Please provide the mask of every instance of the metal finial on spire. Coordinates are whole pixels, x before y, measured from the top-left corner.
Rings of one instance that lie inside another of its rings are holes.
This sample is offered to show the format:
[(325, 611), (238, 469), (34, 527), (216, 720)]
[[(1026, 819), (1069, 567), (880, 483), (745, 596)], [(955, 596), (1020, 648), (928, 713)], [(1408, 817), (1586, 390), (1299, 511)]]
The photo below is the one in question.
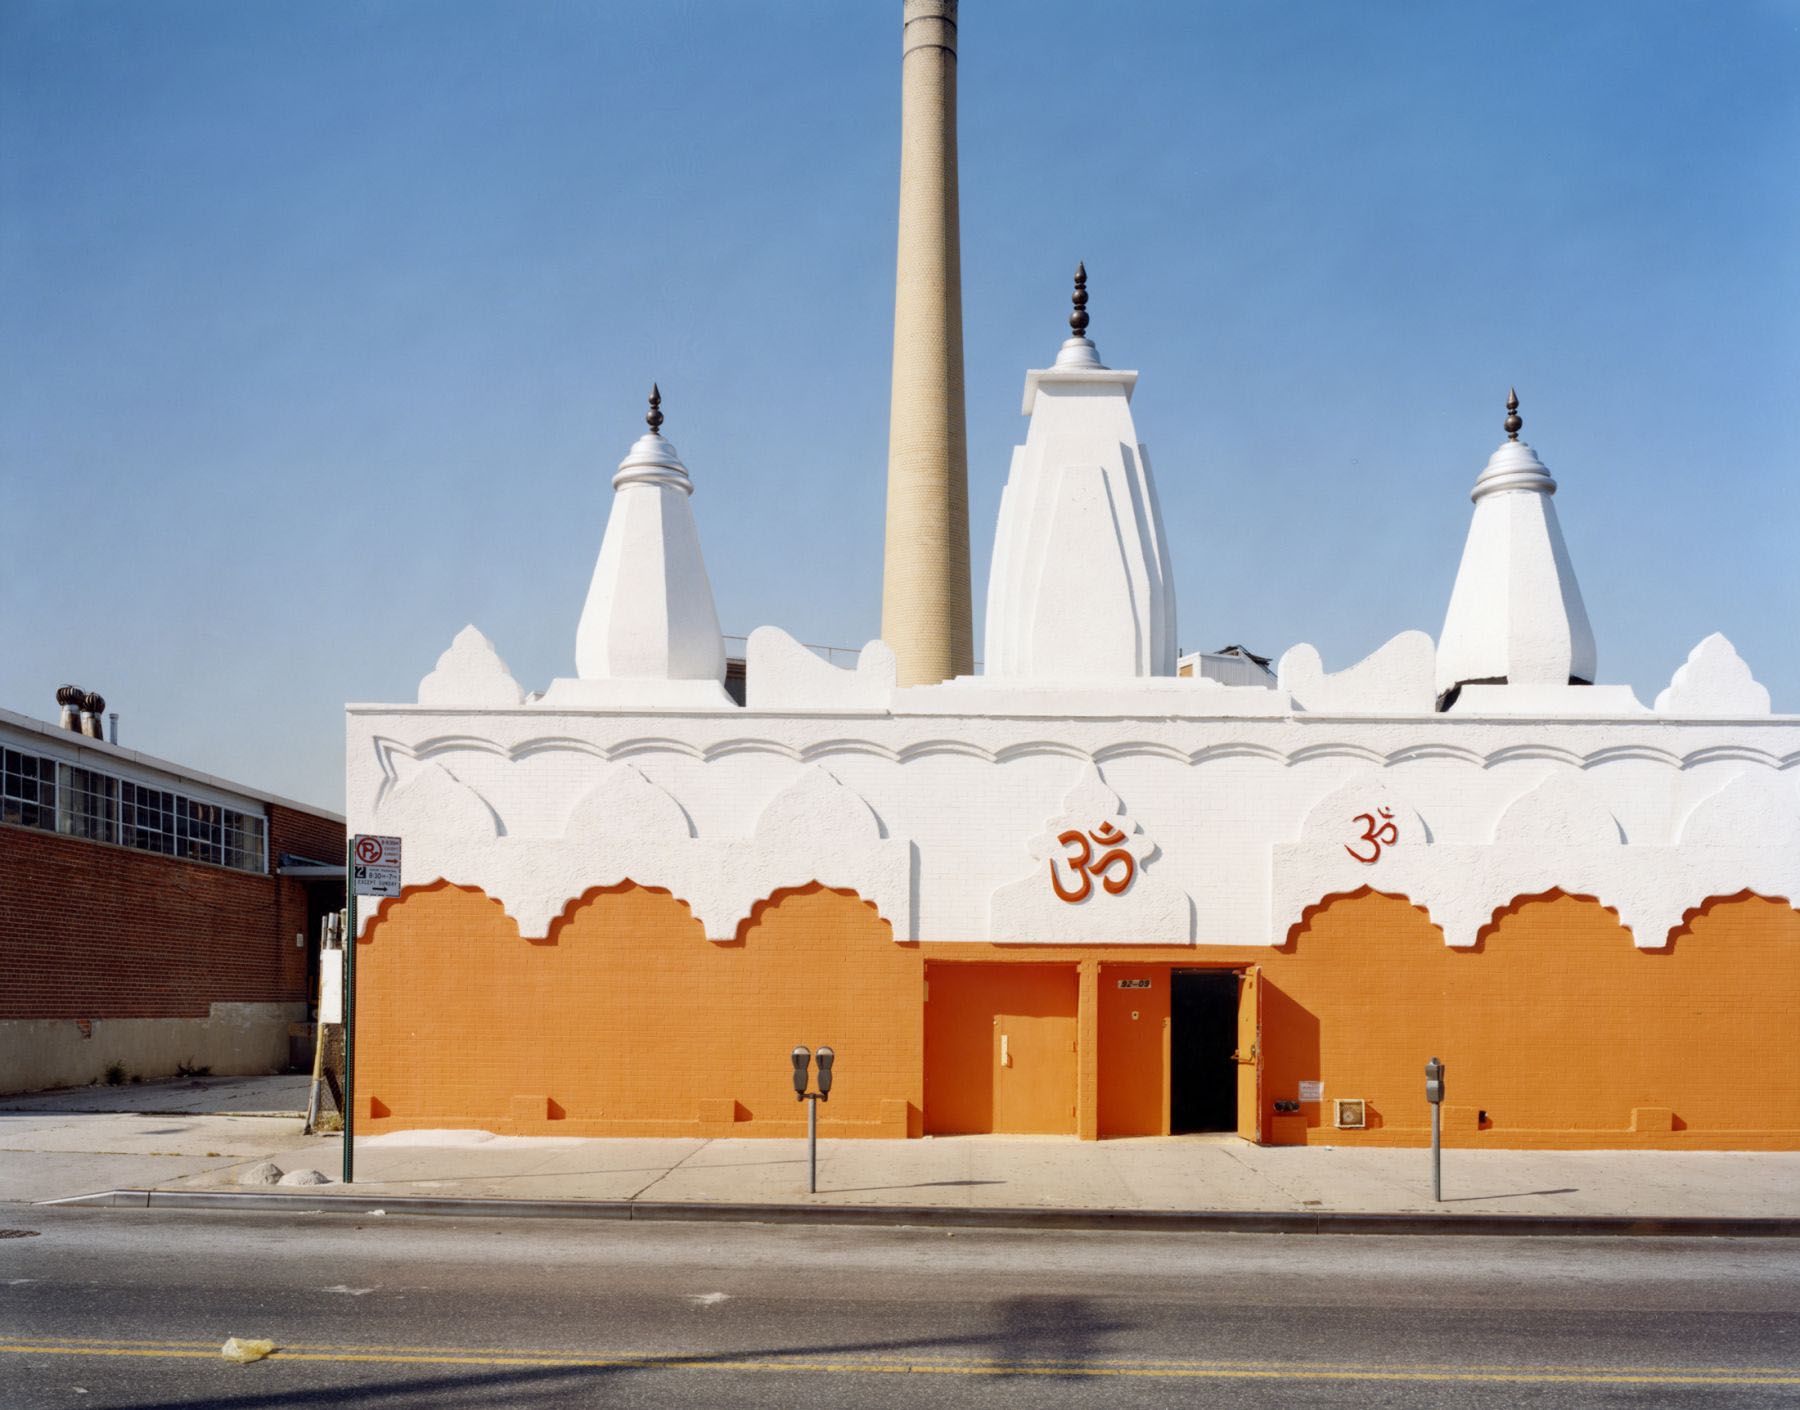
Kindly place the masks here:
[(1088, 300), (1086, 285), (1087, 278), (1083, 261), (1078, 263), (1074, 278), (1074, 289), (1072, 297), (1073, 310), (1069, 322), (1075, 337), (1084, 338), (1090, 320), (1085, 307)]
[(664, 417), (660, 410), (660, 389), (654, 382), (652, 391), (649, 397), (649, 409), (645, 419), (653, 434), (660, 434), (660, 427), (663, 423)]
[(1519, 401), (1516, 393), (1516, 389), (1509, 387), (1509, 396), (1506, 404), (1508, 412), (1504, 425), (1509, 441), (1517, 442), (1523, 419), (1518, 415)]

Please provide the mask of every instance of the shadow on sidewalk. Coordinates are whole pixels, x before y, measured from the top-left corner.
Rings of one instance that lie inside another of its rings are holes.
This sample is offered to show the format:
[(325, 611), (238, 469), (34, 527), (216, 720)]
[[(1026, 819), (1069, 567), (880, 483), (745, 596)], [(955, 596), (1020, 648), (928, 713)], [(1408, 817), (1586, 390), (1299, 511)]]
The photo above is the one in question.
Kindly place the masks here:
[(1575, 1187), (1529, 1191), (1519, 1191), (1478, 1195), (1444, 1197), (1440, 1202), (1444, 1203), (1481, 1201), (1569, 1194), (1581, 1192)]
[(844, 1188), (834, 1187), (821, 1193), (845, 1194), (914, 1189), (983, 1186), (1007, 1184), (1005, 1180), (973, 1179), (926, 1181), (909, 1184), (872, 1187), (854, 1187)]

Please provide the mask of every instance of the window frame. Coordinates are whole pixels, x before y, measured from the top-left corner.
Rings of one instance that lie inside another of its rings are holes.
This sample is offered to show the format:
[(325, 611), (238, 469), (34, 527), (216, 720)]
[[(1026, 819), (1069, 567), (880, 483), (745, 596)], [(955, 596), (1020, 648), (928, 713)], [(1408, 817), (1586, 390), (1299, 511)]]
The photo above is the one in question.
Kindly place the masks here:
[(87, 841), (95, 841), (252, 875), (269, 875), (267, 813), (250, 811), (82, 763), (0, 744), (0, 822)]

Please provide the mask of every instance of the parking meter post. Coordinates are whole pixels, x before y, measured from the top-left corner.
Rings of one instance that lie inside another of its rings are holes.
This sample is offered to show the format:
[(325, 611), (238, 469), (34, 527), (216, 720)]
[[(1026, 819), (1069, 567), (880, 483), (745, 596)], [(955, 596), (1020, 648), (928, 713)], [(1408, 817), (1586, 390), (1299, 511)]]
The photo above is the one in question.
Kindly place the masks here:
[(1432, 1181), (1434, 1202), (1442, 1202), (1441, 1181), (1441, 1125), (1440, 1106), (1432, 1105)]
[(1444, 1091), (1444, 1065), (1437, 1057), (1431, 1057), (1426, 1065), (1426, 1096), (1431, 1109), (1432, 1177), (1433, 1196), (1434, 1202), (1442, 1202), (1441, 1183), (1441, 1107)]
[(816, 1193), (817, 1187), (816, 1179), (817, 1173), (816, 1157), (817, 1153), (817, 1123), (818, 1099), (808, 1093), (807, 1107), (808, 1113), (808, 1153), (809, 1175), (809, 1193)]
[(809, 1068), (814, 1055), (806, 1046), (796, 1045), (790, 1054), (793, 1071), (793, 1084), (797, 1099), (807, 1103), (807, 1128), (809, 1193), (817, 1192), (817, 1140), (818, 1102), (828, 1100), (832, 1084), (832, 1068), (836, 1052), (828, 1046), (821, 1046), (816, 1053), (818, 1068), (818, 1092), (809, 1091)]

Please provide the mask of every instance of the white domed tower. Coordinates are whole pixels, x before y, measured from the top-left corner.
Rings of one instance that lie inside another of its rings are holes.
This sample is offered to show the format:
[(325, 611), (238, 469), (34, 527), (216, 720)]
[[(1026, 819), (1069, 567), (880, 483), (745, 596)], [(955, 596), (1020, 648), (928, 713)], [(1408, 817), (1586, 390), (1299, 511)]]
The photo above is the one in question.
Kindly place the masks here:
[(1124, 682), (1176, 675), (1176, 613), (1168, 546), (1146, 450), (1137, 437), (1130, 404), (1138, 373), (1105, 367), (1088, 335), (1086, 268), (1077, 265), (1070, 337), (1063, 342), (1052, 368), (1028, 371), (1022, 411), (1031, 418), (1024, 445), (1015, 448), (1008, 480), (1002, 495), (989, 581), (984, 670), (988, 677), (1059, 682)]
[(547, 697), (550, 703), (575, 705), (728, 706), (733, 703), (723, 689), (726, 661), (718, 619), (690, 503), (693, 487), (689, 474), (672, 444), (661, 435), (660, 391), (653, 386), (646, 421), (651, 429), (637, 440), (611, 480), (615, 495), (576, 636), (576, 679), (556, 681)]
[(1475, 684), (1547, 686), (1591, 685), (1595, 681), (1596, 655), (1593, 635), (1552, 500), (1558, 485), (1530, 445), (1518, 439), (1522, 424), (1516, 392), (1509, 392), (1506, 441), (1493, 453), (1470, 493), (1475, 509), (1437, 650), (1437, 686), (1440, 710), (1451, 707), (1464, 686)]

